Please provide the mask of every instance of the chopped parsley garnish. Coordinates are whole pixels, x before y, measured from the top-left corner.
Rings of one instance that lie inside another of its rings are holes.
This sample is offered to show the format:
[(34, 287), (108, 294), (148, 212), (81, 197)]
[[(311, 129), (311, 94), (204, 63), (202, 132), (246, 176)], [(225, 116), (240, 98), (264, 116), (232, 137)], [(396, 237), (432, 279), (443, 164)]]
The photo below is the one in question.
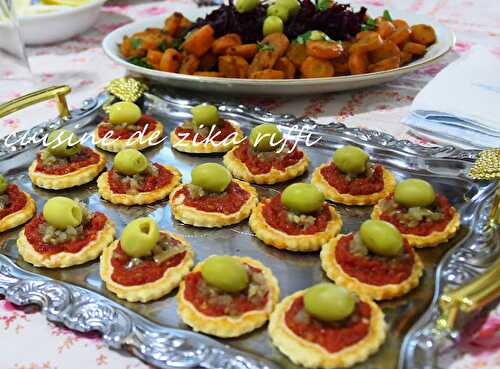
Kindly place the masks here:
[(391, 16), (389, 11), (387, 9), (385, 10), (384, 10), (383, 14), (383, 18), (388, 21), (392, 21), (393, 20)]
[(135, 65), (146, 68), (150, 69), (154, 69), (147, 61), (145, 57), (139, 57), (135, 56), (137, 57), (131, 57), (127, 59), (128, 62)]
[(257, 50), (260, 51), (274, 51), (274, 49), (272, 45), (267, 44), (259, 42), (257, 42)]
[(320, 41), (321, 40), (334, 42), (328, 35), (323, 32), (315, 30), (311, 30), (313, 31), (308, 31), (298, 36), (294, 41), (300, 44), (303, 44), (308, 40)]
[(131, 45), (133, 49), (139, 49), (141, 46), (142, 40), (139, 38), (131, 38)]
[(182, 46), (183, 40), (181, 39), (174, 39), (172, 42), (172, 47), (177, 50), (180, 50), (181, 44)]
[(362, 32), (363, 31), (367, 31), (371, 30), (376, 29), (377, 25), (377, 24), (376, 20), (370, 17), (369, 17), (361, 27)]
[(166, 40), (162, 40), (159, 45), (159, 49), (163, 52), (168, 48), (168, 44)]

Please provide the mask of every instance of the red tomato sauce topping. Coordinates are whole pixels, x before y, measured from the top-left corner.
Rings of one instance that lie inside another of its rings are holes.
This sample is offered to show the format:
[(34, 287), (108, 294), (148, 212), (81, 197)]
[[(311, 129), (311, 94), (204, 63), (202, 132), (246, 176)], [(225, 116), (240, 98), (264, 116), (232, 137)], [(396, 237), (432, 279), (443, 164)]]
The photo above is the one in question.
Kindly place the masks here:
[(201, 211), (210, 212), (214, 212), (226, 214), (231, 214), (240, 210), (243, 205), (247, 202), (250, 197), (250, 193), (249, 193), (235, 182), (233, 181), (228, 186), (224, 192), (220, 194), (210, 194), (195, 198), (193, 198), (187, 186), (185, 186), (180, 190), (176, 192), (175, 196), (176, 198), (182, 195), (185, 196), (183, 203), (184, 205), (195, 208)]
[(312, 214), (316, 219), (314, 223), (304, 228), (299, 225), (287, 220), (287, 210), (281, 201), (281, 195), (277, 195), (267, 202), (263, 208), (263, 217), (270, 226), (274, 228), (282, 231), (290, 235), (309, 235), (324, 231), (326, 228), (328, 223), (331, 219), (331, 214), (328, 206), (325, 202), (319, 212)]
[[(215, 303), (211, 304), (203, 297), (199, 291), (199, 286), (203, 278), (200, 272), (190, 272), (185, 279), (185, 285), (184, 298), (192, 303), (198, 311), (209, 316), (221, 316), (226, 315), (224, 306)], [(258, 310), (263, 309), (267, 303), (268, 299), (268, 293), (267, 291), (265, 298), (259, 301), (261, 303), (252, 303), (244, 293), (239, 293), (231, 295), (231, 302), (228, 302), (233, 310), (237, 311), (237, 315), (241, 315), (249, 311)], [(253, 272), (262, 272), (258, 269), (251, 266), (250, 267)]]
[[(236, 139), (236, 135), (233, 133), (237, 132), (236, 130), (230, 122), (223, 120), (222, 124), (219, 124), (214, 127), (212, 132), (212, 127), (207, 127), (210, 133), (209, 136), (211, 141), (219, 142), (224, 140), (230, 135)], [(180, 138), (186, 140), (200, 142), (208, 137), (201, 134), (200, 133), (196, 135), (195, 131), (192, 129), (180, 127), (175, 128), (175, 134)]]
[[(444, 195), (437, 193), (435, 201), (436, 209), (438, 211), (444, 216), (440, 221), (427, 222), (423, 221), (418, 225), (414, 227), (409, 227), (401, 223), (397, 214), (390, 214), (386, 211), (380, 215), (380, 219), (391, 223), (399, 229), (401, 233), (422, 236), (426, 236), (435, 231), (440, 232), (444, 230), (454, 215), (454, 211), (448, 200)], [(408, 212), (406, 208), (399, 206), (398, 209), (405, 213)]]
[(92, 217), (91, 221), (84, 226), (84, 233), (82, 238), (76, 240), (63, 242), (56, 244), (51, 244), (43, 242), (43, 235), (39, 231), (39, 226), (46, 221), (45, 220), (42, 213), (31, 220), (25, 227), (25, 234), (27, 239), (33, 248), (39, 253), (46, 255), (52, 255), (62, 252), (77, 253), (83, 249), (88, 244), (96, 239), (97, 233), (103, 229), (108, 218), (103, 213), (95, 212)]
[[(140, 192), (149, 192), (163, 187), (169, 184), (172, 180), (173, 176), (172, 172), (171, 172), (161, 165), (157, 163), (153, 164), (159, 171), (158, 175), (150, 175), (146, 176), (144, 180), (144, 184), (137, 190)], [(113, 169), (108, 172), (108, 182), (110, 186), (111, 191), (115, 193), (123, 194), (127, 193), (130, 187), (128, 183), (121, 181), (113, 175)]]
[(111, 265), (113, 266), (113, 272), (111, 276), (112, 280), (119, 284), (127, 286), (142, 285), (156, 281), (163, 277), (167, 269), (174, 267), (180, 264), (186, 255), (187, 251), (180, 252), (160, 263), (147, 259), (143, 260), (138, 264), (131, 267), (126, 267), (132, 258), (125, 253), (119, 244), (117, 248), (114, 250), (111, 261)]
[(320, 345), (330, 353), (334, 353), (353, 345), (362, 340), (368, 334), (371, 315), (371, 310), (369, 305), (363, 302), (358, 302), (350, 319), (343, 321), (333, 323), (321, 321), (310, 316), (305, 320), (298, 319), (297, 314), (303, 313), (304, 305), (304, 300), (302, 295), (292, 302), (290, 307), (285, 314), (285, 322), (288, 328), (298, 336), (310, 342)]
[[(98, 135), (100, 138), (104, 137), (107, 133), (111, 131), (113, 135), (106, 136), (110, 139), (121, 139), (125, 140), (130, 138), (134, 133), (139, 132), (144, 132), (144, 135), (154, 131), (158, 123), (157, 120), (152, 117), (147, 115), (143, 115), (138, 122), (133, 125), (139, 128), (137, 130), (133, 130), (125, 128), (119, 128), (115, 127), (111, 124), (102, 124), (98, 125)], [(133, 138), (139, 138), (137, 135)]]
[(361, 255), (355, 255), (351, 253), (349, 246), (354, 237), (352, 233), (341, 238), (338, 242), (335, 251), (335, 258), (338, 264), (340, 265), (344, 272), (364, 283), (372, 285), (381, 286), (389, 284), (397, 284), (402, 282), (410, 276), (412, 271), (415, 259), (414, 251), (406, 241), (404, 244), (404, 250), (402, 254), (396, 257), (365, 256)]
[(368, 195), (382, 191), (384, 187), (383, 166), (379, 164), (376, 164), (372, 175), (368, 177), (366, 176), (357, 177), (350, 181), (348, 180), (347, 175), (340, 171), (333, 162), (330, 165), (326, 166), (321, 169), (321, 175), (323, 176), (330, 186), (334, 187), (340, 194), (363, 195)]
[(27, 202), (27, 198), (25, 194), (14, 184), (9, 184), (4, 194), (2, 194), (8, 196), (9, 201), (7, 206), (3, 208), (0, 208), (0, 220), (7, 216), (23, 209)]
[(52, 175), (63, 175), (74, 172), (82, 168), (97, 164), (100, 160), (100, 156), (95, 152), (91, 149), (87, 147), (82, 147), (79, 153), (69, 158), (69, 163), (65, 165), (46, 167), (42, 164), (41, 153), (37, 153), (37, 165), (35, 169), (36, 171)]
[[(291, 166), (299, 162), (304, 156), (303, 152), (296, 148), (290, 152), (285, 148), (282, 153), (275, 155), (277, 157), (270, 160), (262, 160), (250, 150), (250, 146), (248, 141), (245, 141), (235, 149), (234, 154), (242, 163), (244, 163), (251, 173), (255, 175), (269, 173), (273, 167), (274, 169), (281, 171), (285, 171), (287, 167)], [(290, 149), (294, 146), (289, 143), (288, 146)]]

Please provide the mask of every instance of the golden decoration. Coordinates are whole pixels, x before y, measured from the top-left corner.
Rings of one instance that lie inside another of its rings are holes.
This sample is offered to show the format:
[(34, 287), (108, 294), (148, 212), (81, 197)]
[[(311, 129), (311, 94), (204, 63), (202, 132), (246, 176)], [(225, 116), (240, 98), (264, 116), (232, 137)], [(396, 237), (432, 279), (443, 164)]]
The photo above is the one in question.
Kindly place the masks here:
[(476, 180), (500, 180), (500, 148), (495, 148), (484, 151), (479, 154), (478, 158), (469, 172), (470, 177)]
[[(136, 79), (129, 77), (124, 77), (122, 78), (114, 79), (107, 85), (106, 90), (112, 95), (122, 101), (135, 102), (142, 97), (143, 93), (148, 89), (147, 85), (140, 81)], [(110, 102), (108, 102), (107, 106), (103, 107), (105, 111)]]

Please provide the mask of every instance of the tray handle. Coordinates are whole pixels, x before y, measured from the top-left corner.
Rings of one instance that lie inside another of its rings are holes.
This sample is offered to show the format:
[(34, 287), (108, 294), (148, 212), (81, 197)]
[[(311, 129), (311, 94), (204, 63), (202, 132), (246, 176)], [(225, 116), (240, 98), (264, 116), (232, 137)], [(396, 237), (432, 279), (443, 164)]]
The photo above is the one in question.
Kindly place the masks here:
[[(454, 330), (456, 322), (460, 312), (469, 313), (480, 309), (500, 296), (500, 259), (497, 259), (495, 263), (487, 269), (484, 274), (461, 287), (453, 290), (446, 291), (439, 299), (439, 306), (442, 313), (436, 323), (436, 329), (450, 332)], [(500, 222), (500, 185), (497, 189), (489, 217), (490, 226), (495, 232)]]
[(65, 119), (69, 118), (70, 114), (66, 99), (66, 95), (71, 92), (71, 88), (65, 84), (60, 86), (56, 86), (50, 87), (27, 94), (2, 104), (0, 104), (0, 118), (4, 117), (10, 114), (41, 102), (51, 99), (55, 99), (57, 108), (60, 118)]

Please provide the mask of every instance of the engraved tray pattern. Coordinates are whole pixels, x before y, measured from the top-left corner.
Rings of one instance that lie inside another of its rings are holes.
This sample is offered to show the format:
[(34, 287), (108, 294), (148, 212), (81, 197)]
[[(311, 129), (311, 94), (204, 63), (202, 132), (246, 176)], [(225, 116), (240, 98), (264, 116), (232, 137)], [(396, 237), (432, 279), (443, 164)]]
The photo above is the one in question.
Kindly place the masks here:
[[(494, 225), (488, 222), (487, 214), (495, 191), (495, 184), (490, 182), (473, 182), (465, 176), (478, 151), (461, 151), (451, 146), (439, 147), (423, 147), (376, 131), (346, 127), (337, 123), (317, 126), (313, 120), (287, 115), (275, 115), (257, 107), (246, 107), (228, 100), (218, 104), (223, 116), (237, 119), (247, 131), (252, 124), (275, 122), (288, 127), (299, 125), (320, 134), (324, 138), (313, 148), (306, 148), (312, 159), (312, 167), (326, 161), (334, 148), (347, 143), (361, 144), (374, 158), (391, 168), (399, 179), (411, 176), (427, 178), (441, 191), (445, 192), (462, 213), (462, 226), (458, 235), (446, 246), (419, 252), (426, 265), (426, 272), (420, 287), (403, 298), (382, 303), (392, 333), (380, 351), (355, 368), (432, 368), (436, 352), (449, 338), (433, 332), (433, 324), (438, 314), (437, 299), (442, 289), (460, 285), (478, 275), (500, 255), (500, 239)], [(237, 368), (258, 369), (286, 367), (297, 368), (271, 345), (263, 328), (239, 339), (217, 340), (189, 331), (185, 325), (176, 321), (173, 293), (156, 303), (132, 304), (121, 301), (105, 291), (100, 282), (95, 262), (63, 270), (36, 269), (19, 259), (15, 245), (16, 230), (0, 236), (0, 291), (9, 300), (18, 305), (39, 304), (49, 320), (60, 322), (70, 328), (81, 331), (98, 330), (109, 347), (128, 350), (145, 361), (160, 368)], [(163, 227), (182, 234), (192, 242), (199, 260), (212, 253), (244, 254), (259, 258), (271, 267), (280, 281), (283, 297), (296, 290), (304, 288), (325, 278), (318, 265), (318, 254), (298, 255), (280, 251), (259, 244), (249, 232), (246, 222), (223, 230), (206, 231), (183, 225), (172, 219), (165, 201), (150, 206), (126, 208), (112, 205), (101, 200), (95, 192), (95, 183), (75, 190), (61, 191), (62, 195), (75, 196), (85, 201), (90, 208), (107, 212), (118, 226), (118, 235), (123, 224), (136, 217), (148, 214), (158, 220)], [(7, 148), (2, 139), (0, 143), (0, 171), (15, 181), (25, 190), (34, 194), (39, 210), (44, 201), (55, 192), (33, 188), (25, 172), (36, 151), (33, 144), (17, 144)], [(202, 99), (189, 97), (164, 89), (154, 88), (142, 100), (147, 112), (163, 120), (168, 128), (188, 117), (189, 107)], [(66, 121), (57, 119), (34, 128), (25, 135), (31, 137), (63, 125), (81, 132), (89, 131), (100, 120), (102, 104), (110, 98), (104, 93), (94, 99), (90, 99)], [(191, 167), (202, 161), (219, 161), (221, 156), (196, 157), (170, 151), (166, 144), (164, 148), (147, 149), (148, 156), (179, 167), (187, 181)], [(358, 227), (360, 221), (369, 215), (370, 207), (339, 207), (345, 222), (343, 233)], [(256, 186), (260, 195), (272, 194), (283, 186)], [(22, 137), (26, 131), (9, 138), (11, 142)], [(308, 180), (305, 175), (297, 180)]]

